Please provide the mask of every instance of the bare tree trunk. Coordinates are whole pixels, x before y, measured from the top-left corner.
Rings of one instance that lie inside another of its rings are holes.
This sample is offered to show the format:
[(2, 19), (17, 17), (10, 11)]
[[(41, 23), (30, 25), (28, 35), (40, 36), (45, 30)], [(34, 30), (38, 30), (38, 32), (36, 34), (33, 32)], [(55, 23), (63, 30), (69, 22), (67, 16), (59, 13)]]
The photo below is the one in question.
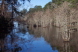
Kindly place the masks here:
[(13, 9), (13, 2), (12, 5), (12, 20), (13, 18), (13, 12), (14, 14)]
[(1, 10), (1, 15), (4, 15), (4, 0), (2, 0), (1, 8), (2, 12)]

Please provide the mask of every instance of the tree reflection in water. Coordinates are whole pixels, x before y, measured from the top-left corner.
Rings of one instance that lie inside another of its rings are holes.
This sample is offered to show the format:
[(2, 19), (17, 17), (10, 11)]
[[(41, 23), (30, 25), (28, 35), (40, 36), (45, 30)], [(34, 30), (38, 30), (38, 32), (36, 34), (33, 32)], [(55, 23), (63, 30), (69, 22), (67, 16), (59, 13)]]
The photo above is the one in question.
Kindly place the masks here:
[(27, 31), (27, 26), (22, 24), (20, 24), (17, 26), (18, 23), (16, 22), (13, 23), (15, 24), (13, 29), (11, 33), (9, 34), (11, 35), (7, 35), (4, 39), (0, 39), (0, 52), (37, 52), (35, 51), (44, 52), (42, 51), (46, 52), (50, 51), (48, 52), (78, 52), (77, 47), (78, 49), (78, 44), (77, 46), (78, 40), (77, 41), (78, 34), (77, 36), (78, 32), (73, 33), (75, 32), (73, 32), (71, 35), (70, 41), (69, 42), (65, 42), (63, 41), (61, 33), (59, 28), (51, 27), (51, 26), (48, 28), (36, 27), (38, 28), (29, 27)]
[(8, 20), (10, 20), (10, 18), (4, 18), (4, 16), (0, 15), (0, 52), (5, 52), (4, 48), (5, 50), (5, 44), (4, 46), (5, 40), (4, 42), (5, 39), (12, 30), (13, 28), (13, 22)]
[[(25, 49), (25, 51), (24, 52), (26, 52), (27, 49), (27, 51), (30, 50), (32, 47), (31, 47), (31, 44), (33, 41), (35, 39), (33, 38), (34, 37), (29, 35), (29, 33), (27, 31), (24, 31), (24, 32), (22, 31), (22, 27), (21, 27), (21, 29), (15, 26), (17, 26), (17, 22), (14, 22), (14, 27), (13, 27), (13, 30), (12, 29), (10, 34), (8, 33), (8, 35), (4, 39), (0, 39), (0, 52), (19, 52), (20, 51), (23, 52), (23, 51), (20, 50)], [(21, 25), (22, 26), (22, 25)]]
[[(40, 36), (44, 37), (45, 40), (50, 44), (54, 51), (55, 50), (57, 49), (59, 52), (78, 52), (77, 47), (78, 49), (77, 42), (78, 44), (78, 39), (77, 41), (78, 38), (76, 37), (78, 37), (77, 33), (78, 35), (78, 32), (72, 32), (70, 36), (70, 41), (63, 41), (65, 40), (61, 37), (64, 35), (66, 34), (64, 34), (63, 34), (61, 29), (59, 28), (53, 27), (45, 28), (39, 27), (35, 29), (32, 27), (29, 28), (31, 34), (35, 35), (37, 37), (42, 37)], [(66, 36), (67, 36), (68, 35), (66, 35)]]

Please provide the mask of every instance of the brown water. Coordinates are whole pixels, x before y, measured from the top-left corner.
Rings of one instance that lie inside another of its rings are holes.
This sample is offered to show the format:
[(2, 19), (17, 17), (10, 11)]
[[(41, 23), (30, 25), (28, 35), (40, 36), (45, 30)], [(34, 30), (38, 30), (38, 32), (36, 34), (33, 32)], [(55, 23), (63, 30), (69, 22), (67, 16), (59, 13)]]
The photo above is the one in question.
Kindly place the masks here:
[(60, 28), (51, 27), (51, 25), (49, 28), (45, 28), (39, 27), (38, 28), (30, 27), (27, 29), (26, 27), (28, 26), (21, 24), (17, 25), (19, 24), (16, 22), (14, 22), (15, 26), (13, 30), (10, 34), (5, 37), (5, 39), (0, 39), (0, 52), (78, 52), (77, 47), (78, 49), (78, 39), (77, 41), (78, 37), (77, 39), (78, 35), (77, 36), (78, 33), (77, 32), (73, 32), (70, 37), (70, 41), (64, 41), (63, 37), (62, 39), (63, 35), (62, 33), (61, 35)]

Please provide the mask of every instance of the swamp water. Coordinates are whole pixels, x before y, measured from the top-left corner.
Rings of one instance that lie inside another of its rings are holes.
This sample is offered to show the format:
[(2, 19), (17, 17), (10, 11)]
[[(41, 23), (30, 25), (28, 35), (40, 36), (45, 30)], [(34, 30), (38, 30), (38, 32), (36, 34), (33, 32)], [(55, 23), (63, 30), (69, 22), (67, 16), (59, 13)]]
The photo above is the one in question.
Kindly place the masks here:
[(60, 29), (59, 28), (51, 27), (47, 28), (37, 27), (39, 28), (29, 27), (27, 30), (27, 25), (22, 24), (15, 22), (14, 23), (14, 27), (11, 33), (4, 38), (6, 39), (0, 39), (0, 52), (78, 52), (77, 47), (78, 49), (78, 39), (77, 41), (78, 37), (77, 39), (78, 35), (77, 36), (78, 33), (76, 32), (72, 33), (71, 37), (69, 42), (64, 42), (62, 38), (62, 36), (60, 32)]

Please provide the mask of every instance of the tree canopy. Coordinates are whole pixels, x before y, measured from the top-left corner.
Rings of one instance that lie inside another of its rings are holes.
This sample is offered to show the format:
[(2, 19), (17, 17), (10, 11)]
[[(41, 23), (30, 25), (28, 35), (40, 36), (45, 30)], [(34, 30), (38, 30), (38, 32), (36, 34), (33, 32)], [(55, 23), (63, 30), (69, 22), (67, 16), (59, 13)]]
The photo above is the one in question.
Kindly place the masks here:
[(42, 11), (42, 6), (35, 6), (34, 8), (30, 8), (29, 11), (29, 12), (33, 12)]
[(30, 8), (28, 12), (34, 12), (41, 11), (45, 11), (47, 9), (52, 9), (56, 7), (66, 1), (72, 3), (71, 7), (72, 6), (76, 6), (76, 5), (78, 2), (78, 0), (51, 0), (53, 1), (49, 2), (42, 8), (42, 6), (37, 6), (37, 4), (34, 8)]
[[(25, 3), (25, 1), (31, 2), (29, 1), (31, 0), (0, 0), (1, 3), (0, 12), (1, 15), (5, 15), (3, 14), (8, 11), (8, 9), (11, 9), (9, 11), (12, 12), (13, 15), (13, 11), (14, 12), (18, 13), (18, 9), (17, 11), (18, 6), (20, 6)], [(7, 11), (6, 9), (7, 8)]]
[(78, 2), (78, 0), (52, 0), (52, 2), (58, 4), (58, 5), (65, 1), (69, 2), (73, 4), (77, 4)]
[(20, 11), (21, 15), (25, 15), (27, 13), (27, 9), (24, 9)]
[(44, 10), (48, 9), (52, 9), (53, 7), (52, 6), (52, 2), (48, 2), (44, 7)]

